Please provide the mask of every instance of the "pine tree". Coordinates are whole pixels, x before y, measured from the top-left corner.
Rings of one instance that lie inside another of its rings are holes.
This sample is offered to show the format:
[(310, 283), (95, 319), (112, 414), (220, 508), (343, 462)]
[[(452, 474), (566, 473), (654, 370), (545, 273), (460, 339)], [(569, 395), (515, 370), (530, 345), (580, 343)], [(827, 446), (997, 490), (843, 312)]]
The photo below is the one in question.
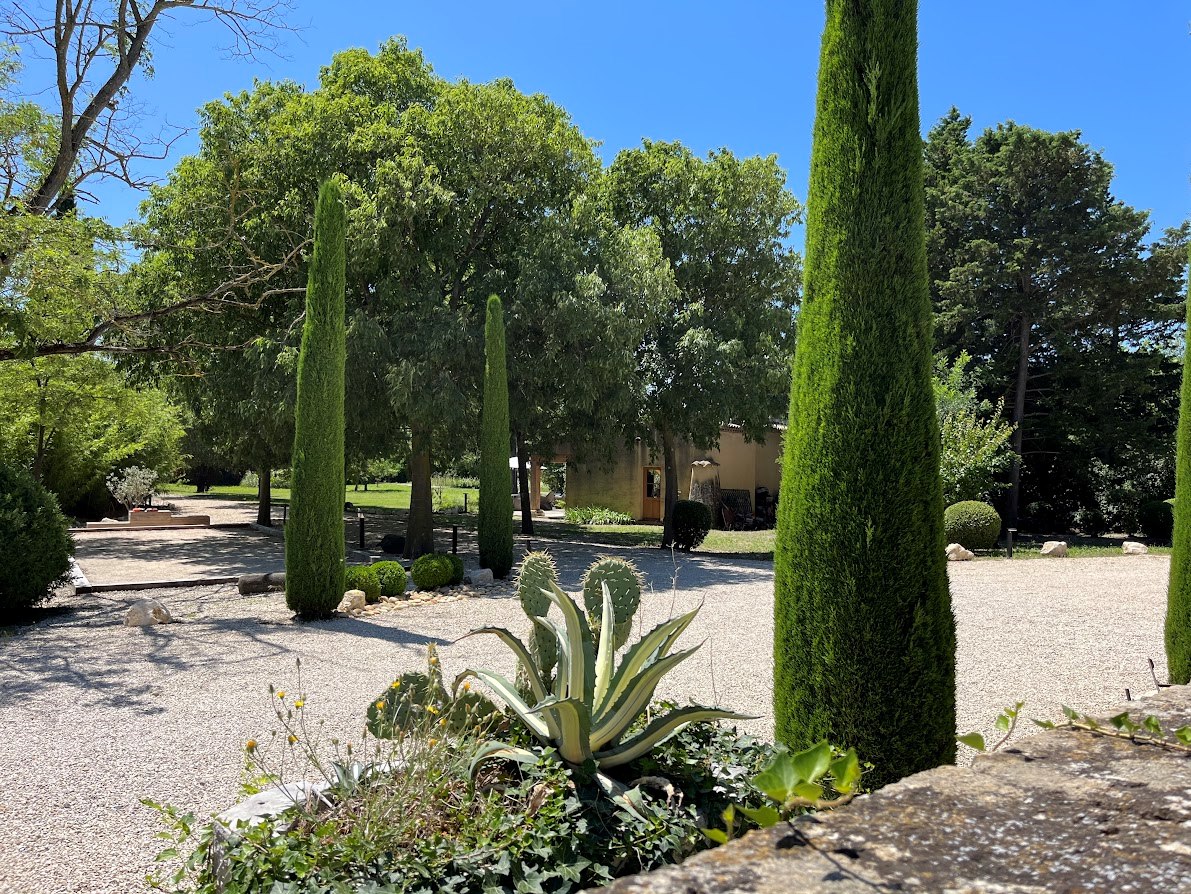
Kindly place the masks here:
[(510, 432), (505, 337), (502, 303), (499, 297), (493, 295), (488, 299), (485, 332), (485, 370), (481, 428), (480, 497), (478, 528), (479, 560), (481, 567), (490, 568), (496, 577), (505, 577), (513, 565), (513, 542), (511, 484), (509, 462)]
[(345, 544), (343, 513), (345, 486), (344, 455), (345, 310), (345, 211), (336, 181), (326, 181), (320, 188), (315, 215), (313, 252), (309, 268), (305, 315), (298, 366), (290, 511), (286, 527), (286, 604), (304, 619), (330, 617), (344, 594)]
[(777, 738), (796, 749), (823, 739), (853, 747), (876, 767), (870, 781), (879, 785), (955, 758), (955, 634), (945, 567), (938, 432), (931, 381), (931, 320), (924, 231), (922, 147), (917, 113), (917, 0), (828, 0), (822, 46), (808, 203), (805, 291), (793, 370), (775, 554), (775, 714)]
[[(1191, 340), (1188, 340), (1185, 348), (1177, 440), (1175, 519), (1165, 631), (1165, 644), (1170, 682), (1181, 685), (1191, 683)], [(1188, 330), (1191, 333), (1191, 289), (1187, 300)]]

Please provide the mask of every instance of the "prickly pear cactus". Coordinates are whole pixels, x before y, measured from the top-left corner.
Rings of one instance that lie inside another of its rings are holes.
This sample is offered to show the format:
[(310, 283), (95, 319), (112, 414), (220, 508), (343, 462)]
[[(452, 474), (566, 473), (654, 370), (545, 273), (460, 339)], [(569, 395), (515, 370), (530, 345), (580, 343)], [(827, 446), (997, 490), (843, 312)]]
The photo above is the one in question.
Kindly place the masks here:
[(583, 597), (594, 636), (598, 641), (603, 604), (602, 584), (608, 584), (614, 610), (615, 622), (613, 633), (614, 648), (619, 649), (624, 646), (631, 632), (633, 618), (639, 606), (642, 587), (640, 575), (631, 563), (620, 558), (604, 557), (593, 564), (585, 574), (582, 584)]
[(532, 621), (532, 617), (545, 617), (551, 604), (543, 590), (557, 584), (557, 568), (551, 556), (541, 551), (528, 553), (522, 563), (517, 580), (517, 593), (524, 611), (531, 618), (531, 633), (529, 650), (544, 678), (549, 678), (557, 661), (557, 644), (552, 634)]

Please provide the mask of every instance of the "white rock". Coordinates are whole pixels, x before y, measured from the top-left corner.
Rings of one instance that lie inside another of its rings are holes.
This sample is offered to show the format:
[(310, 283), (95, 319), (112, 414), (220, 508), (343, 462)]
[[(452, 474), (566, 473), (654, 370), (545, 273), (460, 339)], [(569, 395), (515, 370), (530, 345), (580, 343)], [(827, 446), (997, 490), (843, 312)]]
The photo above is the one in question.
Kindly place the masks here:
[(1122, 546), (1122, 552), (1126, 555), (1143, 555), (1148, 553), (1148, 549), (1146, 545), (1142, 543), (1133, 541), (1125, 541)]
[(474, 569), (466, 575), (464, 581), (473, 586), (482, 587), (491, 586), (494, 582), (493, 572), (489, 569)]
[(352, 613), (361, 611), (365, 608), (367, 603), (364, 591), (356, 589), (346, 591), (338, 607), (338, 611), (346, 613)]
[(974, 559), (975, 554), (958, 543), (952, 543), (947, 546), (946, 551), (947, 561), (966, 561)]
[(140, 600), (134, 603), (125, 614), (124, 621), (124, 626), (145, 626), (170, 623), (174, 620), (167, 608), (158, 600), (149, 598)]
[(1059, 558), (1068, 556), (1068, 544), (1064, 541), (1048, 541), (1043, 544), (1041, 551), (1042, 556)]

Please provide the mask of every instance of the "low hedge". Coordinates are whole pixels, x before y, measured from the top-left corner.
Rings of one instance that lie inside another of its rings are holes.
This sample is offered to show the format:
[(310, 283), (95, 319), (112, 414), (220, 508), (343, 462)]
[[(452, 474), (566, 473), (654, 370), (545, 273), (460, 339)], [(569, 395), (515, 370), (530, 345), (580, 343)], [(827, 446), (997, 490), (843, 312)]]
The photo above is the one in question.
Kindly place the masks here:
[(1001, 530), (1001, 520), (995, 509), (989, 504), (977, 501), (962, 501), (946, 508), (944, 515), (945, 536), (947, 543), (958, 543), (970, 550), (987, 550), (995, 547)]
[(684, 551), (689, 551), (699, 546), (705, 539), (712, 526), (712, 515), (709, 507), (702, 502), (690, 500), (677, 500), (672, 507), (672, 529), (675, 548)]
[(398, 561), (383, 561), (375, 563), (371, 566), (378, 576), (380, 585), (380, 596), (385, 597), (399, 597), (405, 594), (407, 582), (407, 574), (405, 569)]
[(377, 571), (374, 566), (348, 566), (345, 570), (345, 591), (355, 589), (363, 591), (368, 603), (378, 602), (381, 596), (381, 581)]
[(0, 465), (0, 552), (0, 622), (19, 620), (31, 609), (49, 596), (52, 588), (67, 579), (73, 547), (66, 520), (55, 497), (24, 470)]
[(1143, 534), (1148, 540), (1166, 543), (1171, 541), (1174, 527), (1174, 499), (1149, 501), (1141, 505), (1138, 514), (1138, 524)]

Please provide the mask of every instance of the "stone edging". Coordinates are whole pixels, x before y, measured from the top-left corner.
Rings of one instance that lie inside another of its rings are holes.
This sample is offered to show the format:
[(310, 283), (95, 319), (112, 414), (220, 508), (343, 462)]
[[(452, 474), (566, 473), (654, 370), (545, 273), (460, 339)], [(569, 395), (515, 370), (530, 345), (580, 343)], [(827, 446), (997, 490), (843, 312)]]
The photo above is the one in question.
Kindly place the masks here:
[[(615, 894), (807, 894), (811, 892), (936, 891), (961, 892), (1136, 891), (1191, 892), (1191, 754), (1079, 730), (1061, 729), (1029, 737), (1006, 751), (977, 758), (969, 768), (944, 767), (916, 774), (832, 812), (806, 816), (770, 829), (751, 832), (739, 840), (697, 855), (683, 864), (624, 879), (605, 889)], [(1191, 687), (1183, 686), (1122, 706), (1137, 719), (1154, 714), (1168, 731), (1191, 724)]]

